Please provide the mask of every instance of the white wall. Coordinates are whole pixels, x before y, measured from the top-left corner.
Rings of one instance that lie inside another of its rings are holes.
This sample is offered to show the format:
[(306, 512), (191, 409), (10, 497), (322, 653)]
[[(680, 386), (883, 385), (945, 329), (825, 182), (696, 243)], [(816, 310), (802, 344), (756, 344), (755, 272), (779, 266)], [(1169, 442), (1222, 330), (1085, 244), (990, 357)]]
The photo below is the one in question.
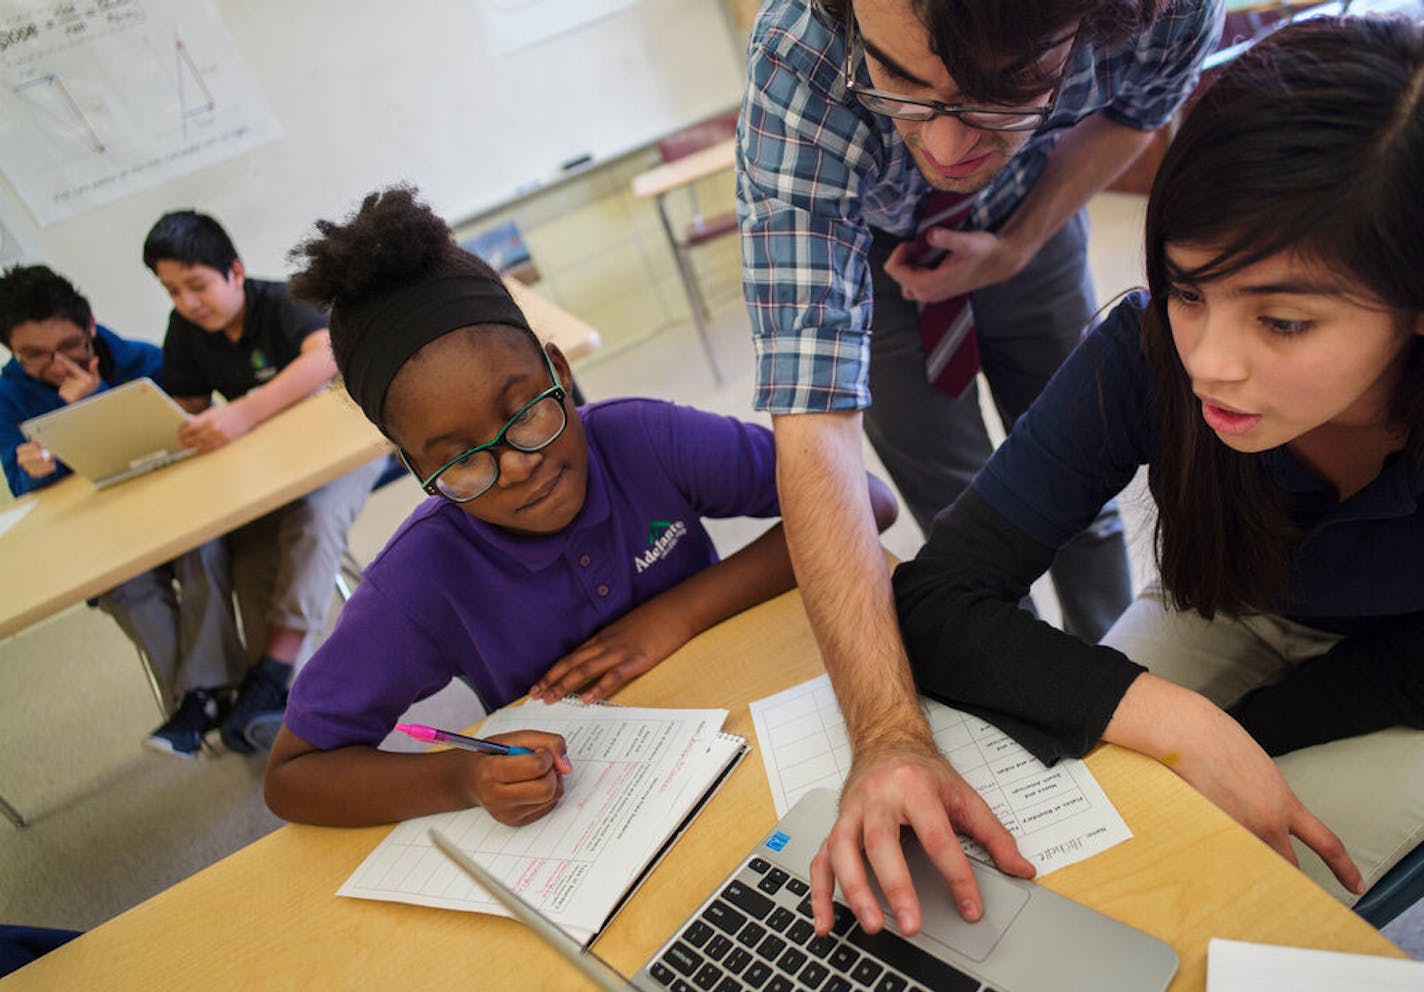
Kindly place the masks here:
[(286, 137), (234, 159), (41, 229), (8, 184), (0, 180), (0, 217), (26, 260), (43, 261), (70, 277), (91, 300), (100, 319), (127, 336), (161, 340), (168, 309), (165, 296), (141, 262), (141, 241), (154, 220), (166, 210), (190, 206), (211, 213), (228, 228), (253, 275), (282, 276), (287, 250), (308, 233), (315, 218), (344, 216), (369, 189), (403, 179), (419, 184), (429, 201), (452, 222), (506, 201), (523, 185), (555, 174), (560, 163), (582, 153), (603, 161), (738, 102), (743, 69), (721, 5), (710, 0), (641, 0), (628, 10), (498, 59), (484, 53), (474, 4), (490, 0), (351, 0), (216, 0), (213, 6), (266, 95)]

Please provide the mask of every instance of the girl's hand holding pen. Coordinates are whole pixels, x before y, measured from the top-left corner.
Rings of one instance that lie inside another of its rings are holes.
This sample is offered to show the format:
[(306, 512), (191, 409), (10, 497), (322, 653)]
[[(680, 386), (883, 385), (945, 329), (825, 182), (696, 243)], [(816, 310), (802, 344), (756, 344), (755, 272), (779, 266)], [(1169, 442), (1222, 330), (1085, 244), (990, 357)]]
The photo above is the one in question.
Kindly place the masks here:
[(516, 826), (534, 821), (552, 809), (563, 793), (563, 776), (573, 771), (562, 736), (538, 731), (519, 731), (489, 738), (494, 742), (526, 748), (534, 753), (501, 756), (457, 752), (461, 768), (466, 770), (465, 786), (472, 792), (472, 799), (486, 808), (495, 819), (504, 824)]

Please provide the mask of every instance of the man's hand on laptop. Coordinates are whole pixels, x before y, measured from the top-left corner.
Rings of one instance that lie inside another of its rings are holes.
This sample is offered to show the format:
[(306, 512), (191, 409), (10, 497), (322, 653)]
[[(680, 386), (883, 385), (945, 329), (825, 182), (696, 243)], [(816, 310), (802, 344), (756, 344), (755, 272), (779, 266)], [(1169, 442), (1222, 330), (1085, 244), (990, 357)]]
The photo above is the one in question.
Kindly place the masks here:
[(17, 463), (29, 476), (36, 479), (48, 477), (56, 471), (56, 462), (52, 454), (38, 442), (31, 440), (18, 445), (16, 449)]
[(178, 433), (179, 442), (186, 447), (194, 448), (201, 452), (207, 452), (223, 446), (251, 430), (256, 421), (247, 414), (246, 407), (240, 399), (224, 404), (213, 406), (191, 417)]
[(60, 399), (67, 404), (75, 402), (92, 394), (98, 389), (101, 379), (98, 371), (99, 359), (97, 355), (92, 356), (82, 364), (77, 363), (68, 357), (61, 351), (55, 351), (54, 360), (62, 371), (64, 377), (58, 388)]
[(922, 922), (920, 907), (900, 843), (901, 828), (909, 825), (948, 885), (961, 915), (970, 922), (981, 918), (983, 910), (978, 887), (956, 834), (957, 830), (980, 842), (1003, 872), (1025, 878), (1033, 876), (1035, 869), (1019, 852), (1014, 839), (975, 790), (935, 750), (932, 743), (861, 748), (843, 788), (837, 822), (811, 863), (812, 902), (816, 934), (827, 934), (833, 923), (832, 898), (837, 880), (845, 900), (866, 932), (879, 932), (886, 922), (867, 875), (862, 848), (891, 909), (899, 931), (908, 936), (918, 932)]

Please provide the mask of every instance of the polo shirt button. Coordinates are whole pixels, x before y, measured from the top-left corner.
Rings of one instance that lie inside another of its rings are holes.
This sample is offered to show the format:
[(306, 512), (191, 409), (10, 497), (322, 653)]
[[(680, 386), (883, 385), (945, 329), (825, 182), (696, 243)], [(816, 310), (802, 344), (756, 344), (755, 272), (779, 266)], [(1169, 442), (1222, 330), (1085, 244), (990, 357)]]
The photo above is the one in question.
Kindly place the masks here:
[(588, 567), (591, 562), (591, 556), (587, 554), (584, 554), (579, 557), (578, 562), (581, 567)]
[(609, 587), (605, 584), (601, 584), (595, 588), (597, 593), (600, 597), (606, 597), (609, 592)]

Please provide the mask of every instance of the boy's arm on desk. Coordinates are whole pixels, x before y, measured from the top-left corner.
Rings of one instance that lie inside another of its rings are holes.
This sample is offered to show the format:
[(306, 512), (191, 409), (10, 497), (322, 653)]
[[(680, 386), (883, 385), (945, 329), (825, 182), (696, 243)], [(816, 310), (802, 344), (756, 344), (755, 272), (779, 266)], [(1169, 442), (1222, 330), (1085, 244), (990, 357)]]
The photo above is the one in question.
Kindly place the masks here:
[(179, 431), (179, 439), (186, 446), (207, 452), (232, 441), (313, 393), (334, 378), (337, 370), (330, 348), (329, 331), (323, 329), (310, 332), (303, 341), (300, 353), (268, 382), (223, 405), (194, 409), (186, 402), (179, 400), (189, 412), (197, 414)]

